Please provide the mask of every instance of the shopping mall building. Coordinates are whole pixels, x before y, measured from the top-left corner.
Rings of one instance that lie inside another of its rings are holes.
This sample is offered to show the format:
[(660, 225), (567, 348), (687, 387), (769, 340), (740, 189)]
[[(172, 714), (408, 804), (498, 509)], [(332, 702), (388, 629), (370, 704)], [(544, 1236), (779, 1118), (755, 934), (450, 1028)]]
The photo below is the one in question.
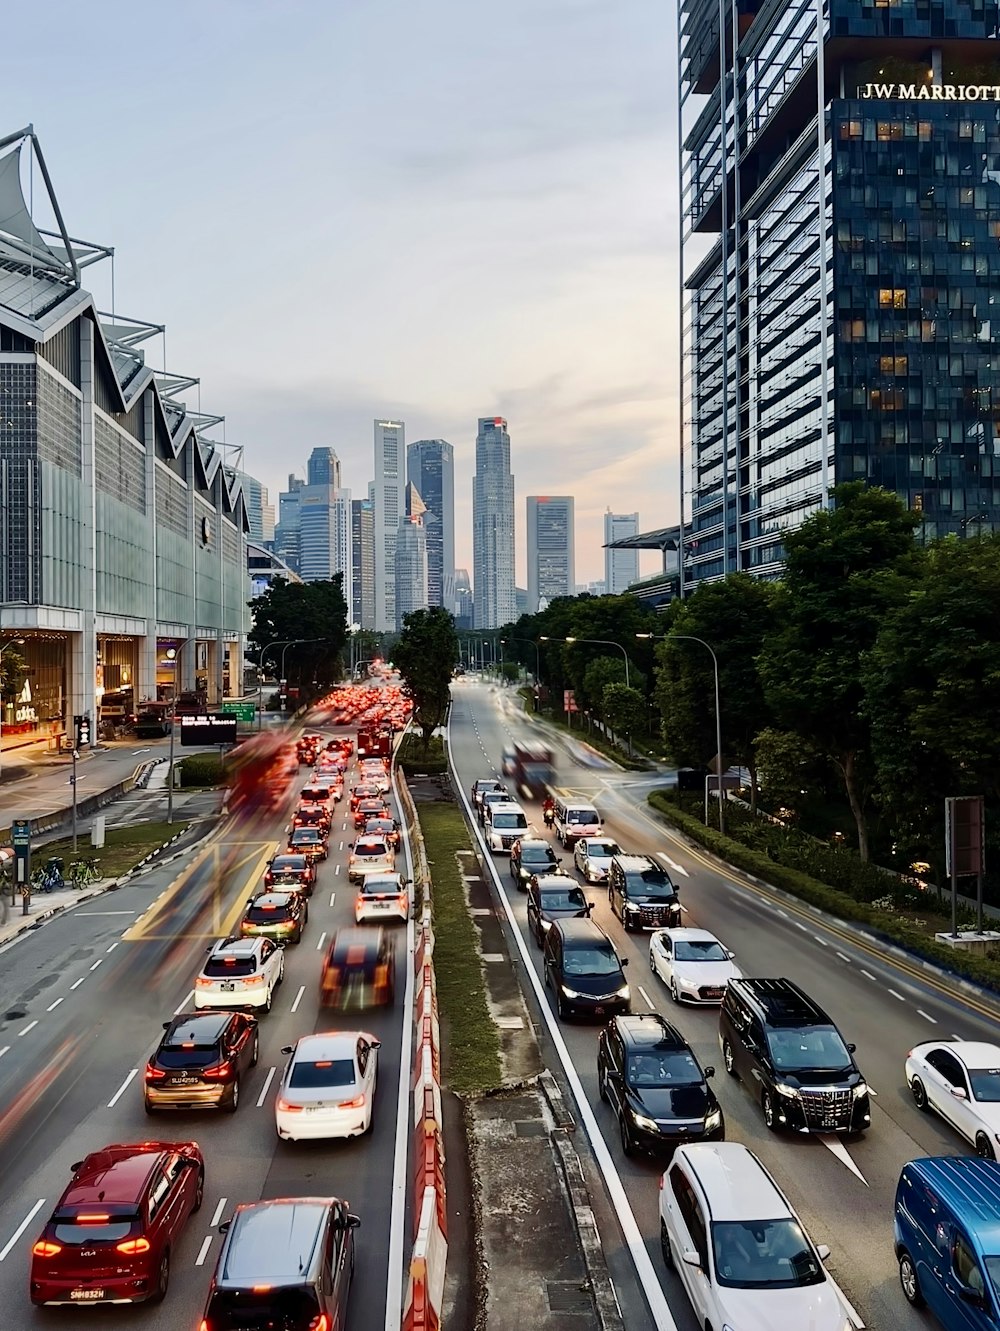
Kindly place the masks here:
[(83, 268), (111, 257), (111, 251), (70, 238), (36, 139), (29, 129), (0, 140), (0, 220), (0, 652), (16, 650), (25, 667), (18, 696), (3, 703), (3, 733), (55, 738), (71, 729), (76, 715), (114, 715), (131, 693), (133, 702), (170, 698), (175, 691), (202, 689), (210, 704), (241, 691), (244, 638), (248, 625), (247, 520), (237, 467), (228, 465), (226, 447), (208, 437), (223, 419), (192, 411), (182, 399), (198, 382), (148, 367), (141, 345), (164, 329), (99, 311), (83, 282)]

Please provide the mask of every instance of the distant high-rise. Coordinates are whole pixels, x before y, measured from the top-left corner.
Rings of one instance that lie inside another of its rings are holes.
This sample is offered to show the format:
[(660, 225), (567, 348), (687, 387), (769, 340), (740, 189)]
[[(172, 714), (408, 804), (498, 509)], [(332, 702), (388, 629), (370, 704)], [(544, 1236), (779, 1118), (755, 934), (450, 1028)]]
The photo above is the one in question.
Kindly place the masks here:
[(573, 496), (529, 496), (527, 500), (528, 613), (534, 613), (557, 597), (573, 596), (575, 589), (575, 546), (574, 501)]
[(476, 471), (473, 484), (473, 534), (475, 625), (477, 629), (501, 627), (515, 620), (514, 479), (510, 470), (510, 440), (505, 419), (495, 417), (479, 419), (476, 446)]
[(339, 490), (341, 486), (341, 465), (336, 453), (328, 447), (318, 447), (313, 449), (307, 463), (307, 484), (311, 486), (316, 485), (330, 485)]
[(275, 531), (274, 545), (276, 554), (295, 571), (299, 573), (300, 537), (300, 494), (306, 482), (291, 473), (288, 478), (288, 490), (279, 493), (278, 522)]
[(377, 419), (374, 423), (374, 448), (375, 474), (373, 494), (374, 518), (375, 628), (380, 631), (393, 631), (396, 627), (396, 549), (405, 483), (405, 423)]
[(261, 546), (275, 541), (275, 515), (274, 506), (269, 501), (268, 489), (258, 480), (244, 472), (240, 474), (250, 529), (247, 538)]
[(427, 510), (418, 491), (411, 480), (406, 487), (405, 515), (400, 520), (396, 551), (396, 598), (397, 630), (402, 630), (405, 616), (428, 606), (428, 566), (427, 533), (423, 522)]
[[(626, 549), (617, 550), (605, 548), (605, 586), (607, 594), (616, 595), (625, 592), (628, 586), (639, 579), (639, 561), (638, 550)], [(604, 542), (606, 547), (613, 541), (637, 535), (639, 530), (639, 513), (615, 514), (609, 508), (604, 515)]]
[(374, 507), (372, 499), (352, 500), (352, 621), (361, 628), (372, 629), (375, 622), (374, 526)]
[(468, 569), (456, 569), (455, 576), (455, 590), (453, 611), (457, 629), (470, 630), (474, 627), (474, 610), (472, 589)]
[(428, 605), (451, 608), (454, 592), (455, 529), (454, 506), (454, 448), (443, 438), (415, 441), (407, 446), (407, 479), (415, 484), (427, 511), (424, 517), (428, 565)]
[(305, 485), (299, 492), (299, 571), (304, 581), (328, 580), (339, 573), (343, 575), (344, 598), (351, 596), (352, 578), (351, 506), (350, 492), (336, 489), (332, 484)]

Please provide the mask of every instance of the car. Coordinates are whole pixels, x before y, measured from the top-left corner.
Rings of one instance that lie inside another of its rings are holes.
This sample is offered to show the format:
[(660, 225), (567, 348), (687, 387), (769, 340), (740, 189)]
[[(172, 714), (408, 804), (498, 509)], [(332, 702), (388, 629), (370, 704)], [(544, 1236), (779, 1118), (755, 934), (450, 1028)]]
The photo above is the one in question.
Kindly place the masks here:
[(679, 1146), (661, 1179), (659, 1191), (660, 1242), (665, 1265), (675, 1271), (690, 1300), (698, 1327), (808, 1328), (812, 1331), (851, 1331), (852, 1323), (838, 1288), (824, 1270), (829, 1248), (814, 1245), (790, 1203), (759, 1159), (741, 1143), (720, 1141)]
[(529, 930), (539, 946), (543, 945), (545, 936), (555, 919), (589, 916), (592, 906), (579, 886), (569, 876), (561, 873), (533, 876), (527, 887), (527, 919)]
[(380, 1041), (367, 1032), (334, 1031), (303, 1036), (295, 1044), (281, 1049), (289, 1058), (280, 1082), (275, 1102), (276, 1135), (283, 1140), (348, 1138), (368, 1133), (372, 1124)]
[(682, 914), (678, 891), (669, 874), (647, 855), (616, 855), (611, 862), (608, 875), (608, 899), (612, 913), (618, 915), (626, 931), (681, 925)]
[(316, 878), (316, 868), (311, 857), (298, 853), (283, 853), (273, 857), (266, 867), (263, 881), (266, 887), (293, 886), (298, 891), (303, 891), (311, 897)]
[(353, 812), (354, 827), (359, 830), (363, 828), (366, 822), (372, 818), (384, 818), (389, 817), (389, 809), (382, 797), (373, 797), (360, 800)]
[(232, 1218), (218, 1226), (224, 1235), (199, 1331), (232, 1331), (236, 1327), (291, 1331), (341, 1331), (348, 1326), (347, 1310), (355, 1264), (354, 1232), (361, 1222), (342, 1199), (328, 1195), (268, 1199), (237, 1206)]
[(511, 802), (491, 802), (487, 800), (484, 810), (484, 832), (487, 843), (492, 852), (509, 854), (515, 841), (525, 838), (531, 831), (525, 812), (518, 804)]
[(244, 1012), (196, 1011), (176, 1016), (164, 1025), (164, 1035), (148, 1060), (144, 1075), (144, 1106), (147, 1113), (163, 1108), (215, 1108), (234, 1113), (238, 1107), (242, 1076), (257, 1064), (259, 1053), (258, 1021)]
[(475, 809), (480, 810), (483, 794), (488, 791), (495, 791), (507, 794), (506, 788), (501, 781), (495, 778), (480, 778), (474, 782), (470, 792), (470, 801)]
[(654, 1154), (672, 1151), (683, 1142), (723, 1139), (725, 1131), (722, 1110), (708, 1083), (715, 1071), (711, 1066), (702, 1070), (689, 1045), (678, 1030), (655, 1012), (617, 1016), (601, 1031), (597, 1059), (598, 1085), (601, 1098), (610, 1105), (618, 1120), (622, 1150), (627, 1157), (639, 1151)]
[(342, 785), (339, 777), (327, 776), (321, 776), (317, 774), (310, 783), (301, 790), (299, 798), (300, 804), (319, 804), (329, 807), (341, 797), (337, 792)]
[(480, 798), (478, 806), (478, 815), (480, 824), (485, 827), (488, 807), (496, 803), (508, 804), (512, 802), (510, 793), (503, 787), (498, 785), (496, 788), (484, 791)]
[(398, 873), (371, 872), (364, 875), (359, 884), (355, 902), (355, 916), (357, 924), (369, 919), (381, 920), (398, 918), (405, 922), (410, 915), (410, 882)]
[(732, 961), (734, 954), (724, 947), (715, 936), (708, 931), (696, 928), (675, 927), (658, 930), (650, 937), (649, 962), (651, 971), (665, 983), (673, 1001), (679, 1003), (718, 1004), (722, 1002), (726, 987), (731, 980), (742, 974)]
[(923, 1042), (910, 1049), (905, 1061), (905, 1077), (917, 1108), (936, 1112), (973, 1146), (981, 1158), (996, 1160), (1000, 1151), (1000, 1047), (984, 1042), (954, 1040)]
[(239, 937), (266, 937), (280, 943), (299, 943), (308, 917), (308, 907), (304, 894), (289, 890), (263, 892), (250, 898), (239, 926)]
[(623, 975), (629, 959), (619, 957), (610, 939), (599, 926), (588, 918), (555, 919), (546, 933), (543, 948), (543, 973), (545, 982), (554, 992), (558, 1016), (564, 1020), (574, 1015), (603, 1016), (629, 1012), (630, 1008), (630, 988)]
[(171, 1255), (193, 1213), (202, 1207), (205, 1172), (203, 1154), (194, 1141), (148, 1141), (104, 1146), (72, 1165), (73, 1177), (61, 1195), (33, 1248), (28, 1290), (33, 1305), (88, 1306), (162, 1301), (168, 1289)]
[(573, 849), (577, 841), (583, 838), (601, 836), (602, 817), (592, 804), (560, 796), (555, 799), (553, 812), (555, 833), (565, 849)]
[(332, 825), (332, 814), (328, 806), (318, 803), (300, 804), (292, 816), (292, 828), (307, 827), (315, 828), (328, 835)]
[(345, 928), (338, 930), (328, 948), (322, 970), (320, 988), (320, 1005), (344, 1010), (374, 1006), (393, 1006), (395, 993), (395, 945), (389, 931), (380, 928)]
[(855, 1046), (846, 1044), (832, 1020), (798, 985), (784, 978), (740, 978), (728, 984), (720, 1011), (719, 1038), (726, 1072), (740, 1079), (761, 1108), (767, 1129), (776, 1132), (786, 1129), (801, 1133), (862, 1133), (871, 1125), (869, 1088), (853, 1057)]
[(401, 843), (401, 835), (398, 823), (390, 817), (369, 817), (365, 822), (363, 830), (365, 835), (372, 835), (381, 836), (388, 841), (394, 851), (398, 851)]
[(520, 890), (526, 890), (527, 883), (533, 876), (558, 873), (562, 872), (560, 860), (548, 841), (539, 838), (523, 837), (513, 842), (510, 852), (510, 876), (517, 884)]
[(607, 878), (611, 861), (615, 856), (623, 853), (615, 841), (602, 837), (583, 837), (577, 841), (574, 850), (574, 862), (577, 869), (588, 883), (604, 882)]
[(288, 853), (303, 854), (315, 860), (325, 860), (329, 855), (328, 838), (321, 828), (315, 827), (296, 827), (290, 834), (288, 845)]
[(360, 882), (365, 875), (371, 873), (391, 873), (395, 871), (395, 854), (391, 846), (384, 837), (362, 835), (351, 845), (348, 861), (348, 882)]
[(360, 769), (360, 776), (363, 783), (374, 787), (381, 794), (387, 793), (390, 789), (390, 778), (385, 768), (380, 761), (376, 760), (371, 763), (363, 762)]
[(352, 814), (362, 800), (375, 798), (379, 798), (381, 793), (375, 786), (370, 783), (363, 782), (353, 787), (351, 793), (349, 804)]
[(274, 994), (284, 975), (284, 954), (280, 946), (266, 938), (227, 937), (208, 949), (208, 957), (195, 981), (194, 996), (194, 1009), (240, 1007), (270, 1011)]

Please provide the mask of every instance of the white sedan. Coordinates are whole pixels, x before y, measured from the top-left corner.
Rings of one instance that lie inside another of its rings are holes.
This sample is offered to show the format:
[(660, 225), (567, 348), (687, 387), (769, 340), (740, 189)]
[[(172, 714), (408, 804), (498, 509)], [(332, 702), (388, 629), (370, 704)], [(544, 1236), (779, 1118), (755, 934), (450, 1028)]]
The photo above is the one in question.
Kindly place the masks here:
[(574, 850), (574, 864), (587, 883), (604, 882), (607, 878), (612, 858), (621, 853), (620, 847), (613, 840), (599, 837), (585, 837), (578, 841)]
[(243, 938), (229, 937), (208, 948), (208, 958), (195, 981), (194, 994), (194, 1009), (253, 1008), (270, 1012), (275, 989), (282, 981), (284, 973), (284, 953), (282, 948), (270, 939), (259, 937)]
[(290, 1056), (280, 1083), (275, 1104), (275, 1122), (278, 1137), (285, 1140), (345, 1138), (361, 1135), (371, 1128), (380, 1041), (367, 1032), (328, 1032), (301, 1037), (294, 1046), (285, 1046), (281, 1052)]
[(361, 881), (355, 900), (355, 918), (357, 924), (369, 919), (377, 921), (398, 917), (405, 922), (409, 918), (410, 907), (409, 881), (396, 872), (365, 874)]
[(1000, 1047), (983, 1042), (946, 1041), (921, 1043), (910, 1050), (905, 1063), (905, 1077), (916, 1105), (920, 1110), (933, 1109), (974, 1146), (977, 1155), (992, 1160), (1000, 1157)]
[(708, 931), (691, 927), (673, 927), (655, 931), (650, 938), (649, 953), (650, 969), (667, 985), (673, 1001), (706, 1004), (718, 1004), (722, 1002), (728, 982), (742, 974), (733, 963), (733, 953), (727, 949)]

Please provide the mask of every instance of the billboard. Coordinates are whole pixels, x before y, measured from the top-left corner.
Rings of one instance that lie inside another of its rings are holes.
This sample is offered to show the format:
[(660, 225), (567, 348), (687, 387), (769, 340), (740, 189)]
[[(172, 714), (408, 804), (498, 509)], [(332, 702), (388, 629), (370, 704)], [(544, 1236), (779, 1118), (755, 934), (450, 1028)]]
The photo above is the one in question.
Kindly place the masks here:
[(180, 722), (181, 732), (180, 742), (182, 746), (201, 746), (227, 744), (235, 744), (237, 740), (237, 715), (201, 714), (199, 715), (186, 715), (176, 718)]

